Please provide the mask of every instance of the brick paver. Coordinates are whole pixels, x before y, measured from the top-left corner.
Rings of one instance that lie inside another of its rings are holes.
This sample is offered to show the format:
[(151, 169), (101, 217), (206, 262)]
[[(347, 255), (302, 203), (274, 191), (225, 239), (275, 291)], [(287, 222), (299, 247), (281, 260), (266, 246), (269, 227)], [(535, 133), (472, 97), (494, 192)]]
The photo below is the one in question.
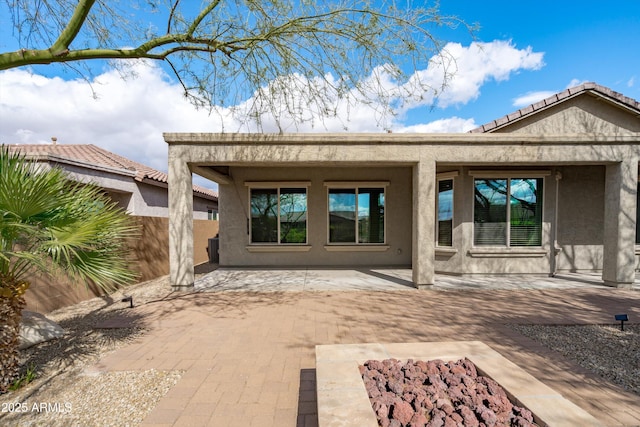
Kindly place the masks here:
[(576, 324), (613, 323), (613, 314), (627, 312), (632, 320), (640, 318), (640, 291), (598, 288), (552, 290), (421, 291), (412, 289), (391, 291), (257, 292), (216, 292), (196, 293), (134, 308), (151, 324), (151, 331), (139, 341), (109, 355), (100, 361), (100, 368), (108, 370), (163, 369), (180, 369), (186, 371), (177, 385), (167, 393), (145, 420), (144, 426), (316, 426), (315, 375), (315, 344), (481, 340), (609, 426), (640, 426), (640, 398), (600, 379), (554, 352), (506, 327), (510, 323)]

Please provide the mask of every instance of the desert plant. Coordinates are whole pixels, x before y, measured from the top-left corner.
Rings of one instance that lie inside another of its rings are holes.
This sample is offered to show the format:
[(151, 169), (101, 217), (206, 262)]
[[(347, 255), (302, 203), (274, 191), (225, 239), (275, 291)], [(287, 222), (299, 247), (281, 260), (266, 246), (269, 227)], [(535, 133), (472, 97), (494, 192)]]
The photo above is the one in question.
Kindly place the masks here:
[(14, 391), (30, 383), (37, 377), (35, 365), (33, 363), (28, 365), (24, 374), (19, 376), (8, 388), (9, 390)]
[(17, 152), (10, 151), (8, 147), (0, 146), (0, 393), (6, 392), (8, 386), (16, 380), (19, 370), (18, 338), (22, 310), (25, 306), (24, 293), (28, 290), (30, 277), (39, 271), (49, 275), (63, 274), (87, 285), (94, 283), (107, 293), (133, 281), (136, 275), (129, 269), (127, 240), (137, 233), (137, 228), (126, 213), (120, 209), (97, 186), (71, 181), (63, 170), (56, 168), (46, 168), (28, 160)]

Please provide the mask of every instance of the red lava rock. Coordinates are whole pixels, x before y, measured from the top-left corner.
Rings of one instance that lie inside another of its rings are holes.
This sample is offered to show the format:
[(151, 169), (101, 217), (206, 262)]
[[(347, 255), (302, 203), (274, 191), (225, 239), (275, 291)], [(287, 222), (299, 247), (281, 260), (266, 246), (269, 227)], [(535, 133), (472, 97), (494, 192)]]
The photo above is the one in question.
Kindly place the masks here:
[(475, 427), (510, 426), (537, 427), (529, 410), (512, 405), (501, 386), (489, 377), (478, 376), (476, 366), (468, 359), (445, 363), (441, 360), (400, 362), (397, 358), (378, 361), (368, 361), (359, 368), (380, 427)]
[(448, 416), (444, 421), (444, 427), (458, 427), (458, 425), (452, 418)]
[(403, 425), (408, 424), (415, 414), (414, 410), (410, 404), (406, 402), (402, 401), (393, 406), (391, 413), (392, 417)]
[(496, 426), (497, 419), (496, 414), (486, 406), (482, 406), (477, 408), (476, 409), (476, 413), (481, 421), (488, 427)]
[(389, 418), (389, 409), (387, 405), (379, 401), (375, 401), (373, 405), (372, 406), (374, 411), (379, 419), (382, 418)]
[(469, 407), (465, 406), (461, 406), (458, 410), (458, 412), (463, 419), (463, 425), (466, 427), (479, 427), (479, 422), (475, 414)]
[(429, 421), (424, 415), (419, 413), (415, 413), (409, 423), (409, 427), (425, 427)]
[(479, 375), (477, 375), (477, 371), (475, 365), (468, 359), (466, 358), (461, 360), (461, 366), (465, 368), (467, 375), (473, 378), (475, 378)]
[(400, 380), (394, 378), (389, 380), (387, 386), (389, 390), (396, 394), (400, 394), (403, 393), (404, 389), (404, 383)]
[(454, 413), (450, 415), (449, 414), (449, 418), (453, 420), (457, 424), (462, 424), (464, 420), (461, 415), (458, 414), (458, 413)]
[(433, 411), (431, 419), (427, 425), (429, 427), (443, 427), (444, 425), (444, 421), (446, 417), (445, 413), (437, 409)]
[(450, 366), (450, 372), (454, 375), (467, 375), (467, 371), (463, 364), (461, 363), (455, 363)]
[(532, 423), (534, 422), (529, 421), (522, 417), (517, 417), (513, 418), (511, 424), (514, 427), (531, 427), (536, 425)]
[(448, 399), (438, 399), (436, 402), (435, 406), (439, 409), (443, 411), (446, 415), (450, 415), (454, 412), (454, 408), (451, 403), (452, 402)]
[(442, 362), (438, 360), (434, 360), (432, 361), (428, 361), (427, 364), (427, 371), (425, 372), (427, 376), (432, 375), (439, 375), (438, 362)]
[(516, 406), (514, 406), (513, 410), (515, 415), (521, 417), (527, 421), (531, 423), (533, 423), (533, 415), (528, 409)]

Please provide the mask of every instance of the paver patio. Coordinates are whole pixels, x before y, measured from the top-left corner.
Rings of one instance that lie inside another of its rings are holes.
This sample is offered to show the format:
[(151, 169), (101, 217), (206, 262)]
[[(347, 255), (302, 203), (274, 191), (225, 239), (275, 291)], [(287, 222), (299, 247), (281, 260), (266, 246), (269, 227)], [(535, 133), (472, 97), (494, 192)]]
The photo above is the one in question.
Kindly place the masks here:
[[(402, 282), (403, 271), (363, 272), (334, 270), (327, 272), (303, 270), (289, 273), (285, 281), (258, 271), (255, 276), (272, 285), (257, 287), (250, 271), (214, 272), (218, 279), (203, 278), (198, 287), (210, 291), (173, 295), (167, 299), (133, 308), (147, 320), (151, 330), (142, 339), (107, 356), (95, 367), (102, 370), (184, 369), (184, 375), (145, 419), (144, 426), (317, 426), (315, 383), (315, 345), (320, 344), (472, 340), (483, 341), (541, 381), (596, 417), (607, 426), (640, 426), (640, 397), (607, 383), (558, 354), (510, 329), (508, 323), (580, 324), (613, 323), (613, 314), (624, 312), (633, 320), (640, 318), (640, 292), (599, 286), (592, 275), (552, 279), (521, 279), (521, 289), (500, 278), (485, 279), (485, 285), (501, 289), (473, 290), (482, 283), (460, 278), (442, 278), (435, 291), (414, 290)], [(317, 285), (314, 290), (294, 291), (291, 285), (314, 282), (327, 282), (329, 288)], [(355, 283), (357, 290), (336, 290), (343, 277), (343, 283)], [(243, 281), (248, 290), (239, 290), (237, 284)], [(361, 282), (360, 273), (371, 278)], [(386, 280), (388, 287), (375, 287)]]

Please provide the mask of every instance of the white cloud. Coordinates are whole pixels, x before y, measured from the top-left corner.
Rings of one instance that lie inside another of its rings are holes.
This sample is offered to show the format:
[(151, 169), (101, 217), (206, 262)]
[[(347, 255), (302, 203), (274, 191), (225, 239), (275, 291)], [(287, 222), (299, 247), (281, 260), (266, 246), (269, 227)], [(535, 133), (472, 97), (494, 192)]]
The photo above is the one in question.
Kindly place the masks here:
[(574, 78), (565, 86), (565, 90), (566, 89), (581, 85), (582, 84), (587, 82), (587, 80), (582, 80)]
[[(466, 48), (458, 43), (448, 43), (445, 47), (443, 56), (435, 57), (427, 69), (417, 73), (417, 77), (437, 87), (447, 73), (452, 75), (447, 85), (436, 100), (437, 106), (443, 108), (458, 104), (465, 104), (477, 98), (480, 94), (480, 87), (489, 80), (502, 81), (507, 80), (512, 73), (516, 73), (522, 70), (538, 70), (544, 66), (543, 58), (544, 54), (539, 52), (533, 52), (533, 48), (518, 49), (509, 41), (498, 41), (488, 42), (490, 43), (475, 42)], [(433, 96), (424, 96), (426, 103), (433, 101)]]
[[(49, 143), (52, 136), (57, 137), (60, 144), (94, 144), (163, 171), (167, 170), (167, 147), (162, 136), (162, 132), (227, 132), (250, 131), (321, 132), (325, 131), (378, 132), (388, 128), (403, 132), (463, 132), (476, 126), (473, 119), (450, 118), (423, 124), (405, 125), (402, 120), (407, 110), (435, 103), (440, 108), (470, 102), (479, 96), (481, 86), (489, 80), (504, 80), (520, 70), (536, 70), (543, 66), (542, 53), (534, 53), (531, 48), (517, 49), (511, 42), (496, 41), (488, 43), (474, 43), (466, 48), (454, 42), (446, 45), (447, 61), (435, 57), (427, 69), (417, 72), (413, 78), (438, 88), (447, 67), (454, 67), (456, 73), (436, 99), (432, 90), (416, 94), (390, 117), (381, 116), (381, 104), (376, 102), (358, 103), (355, 95), (349, 100), (340, 99), (333, 93), (333, 104), (321, 107), (334, 114), (322, 119), (318, 113), (320, 107), (307, 104), (301, 96), (280, 97), (274, 106), (282, 112), (277, 116), (281, 128), (273, 114), (262, 114), (262, 127), (244, 123), (234, 113), (248, 111), (255, 98), (230, 108), (219, 108), (213, 113), (196, 109), (184, 98), (181, 87), (170, 79), (157, 65), (140, 61), (133, 66), (135, 75), (125, 79), (115, 70), (106, 71), (90, 82), (81, 79), (65, 80), (59, 77), (49, 78), (21, 69), (0, 72), (0, 143)], [(378, 72), (391, 98), (412, 88), (411, 82), (399, 83), (391, 80), (381, 67)], [(329, 90), (322, 78), (310, 82), (297, 75), (300, 92), (311, 90)], [(308, 120), (298, 125), (290, 118), (286, 102)], [(326, 79), (337, 83), (329, 74)]]
[[(527, 106), (533, 104), (556, 94), (561, 91), (555, 90), (544, 90), (542, 91), (532, 91), (518, 97), (513, 100), (513, 106), (519, 108)], [(573, 88), (582, 84), (586, 82), (585, 80), (581, 80), (573, 78), (565, 87), (565, 89)]]
[(513, 102), (513, 106), (518, 108), (530, 105), (540, 101), (553, 95), (557, 93), (557, 91), (537, 91), (533, 92), (528, 92), (525, 94), (514, 99)]
[(478, 127), (478, 126), (473, 119), (465, 119), (457, 117), (450, 118), (436, 120), (430, 123), (413, 125), (400, 128), (393, 131), (399, 133), (463, 133)]
[[(167, 147), (162, 137), (162, 131), (215, 131), (220, 129), (206, 111), (197, 111), (184, 99), (178, 86), (170, 83), (157, 67), (140, 65), (135, 67), (138, 75), (134, 80), (123, 80), (116, 71), (109, 71), (98, 76), (90, 85), (83, 80), (66, 81), (57, 77), (51, 78), (35, 75), (23, 70), (9, 70), (0, 74), (0, 125), (0, 143), (49, 143), (54, 135), (61, 144), (94, 144), (160, 170), (167, 170)], [(92, 89), (96, 92), (94, 99)]]
[(635, 76), (632, 76), (627, 82), (627, 87), (631, 88), (632, 87), (634, 86), (635, 82)]

